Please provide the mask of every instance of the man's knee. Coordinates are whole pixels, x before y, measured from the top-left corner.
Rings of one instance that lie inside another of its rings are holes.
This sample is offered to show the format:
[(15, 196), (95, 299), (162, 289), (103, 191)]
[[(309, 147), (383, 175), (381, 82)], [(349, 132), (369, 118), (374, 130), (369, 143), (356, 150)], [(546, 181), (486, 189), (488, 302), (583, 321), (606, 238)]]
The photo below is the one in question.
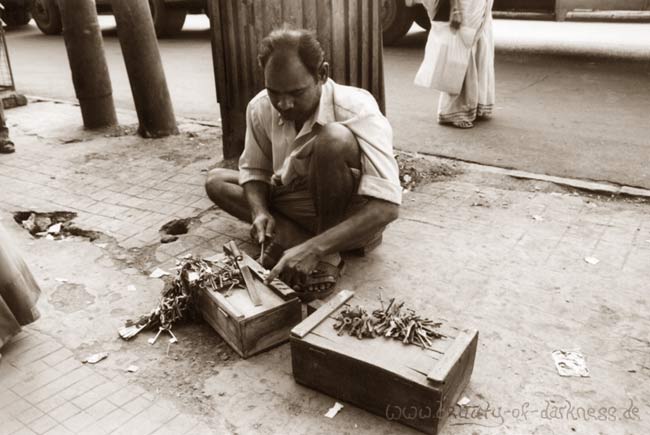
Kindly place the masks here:
[(223, 195), (224, 189), (231, 184), (238, 184), (238, 172), (230, 169), (220, 168), (216, 168), (209, 171), (206, 178), (205, 187), (207, 194), (213, 201), (217, 202)]
[(330, 160), (335, 156), (342, 157), (350, 167), (360, 168), (360, 150), (357, 140), (353, 133), (346, 127), (339, 123), (330, 123), (323, 126), (318, 134), (317, 141), (314, 148), (314, 156), (318, 159), (324, 158)]

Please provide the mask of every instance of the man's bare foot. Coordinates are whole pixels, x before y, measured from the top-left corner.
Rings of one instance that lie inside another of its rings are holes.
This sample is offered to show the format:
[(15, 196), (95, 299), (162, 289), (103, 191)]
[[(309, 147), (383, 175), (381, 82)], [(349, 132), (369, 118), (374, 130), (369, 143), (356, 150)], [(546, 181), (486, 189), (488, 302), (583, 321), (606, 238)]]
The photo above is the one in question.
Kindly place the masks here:
[(464, 129), (468, 129), (473, 127), (474, 126), (472, 122), (464, 120), (461, 120), (457, 121), (451, 122), (453, 123), (451, 124), (458, 128)]

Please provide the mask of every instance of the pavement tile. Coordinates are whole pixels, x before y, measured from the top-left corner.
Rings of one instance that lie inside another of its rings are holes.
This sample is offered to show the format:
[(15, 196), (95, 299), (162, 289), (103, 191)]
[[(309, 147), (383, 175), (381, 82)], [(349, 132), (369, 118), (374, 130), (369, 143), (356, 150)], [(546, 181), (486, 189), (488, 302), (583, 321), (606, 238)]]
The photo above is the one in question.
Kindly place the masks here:
[(0, 409), (11, 404), (16, 400), (20, 398), (19, 396), (12, 391), (7, 388), (0, 387)]
[(14, 416), (25, 425), (29, 425), (33, 421), (44, 415), (44, 414), (41, 410), (34, 406), (29, 406), (29, 407), (20, 412)]
[(107, 382), (104, 377), (104, 383), (86, 391), (86, 392), (71, 401), (81, 409), (86, 409), (97, 402), (113, 394), (122, 388), (120, 385), (114, 382)]
[(18, 420), (12, 416), (10, 416), (0, 411), (0, 423), (1, 421), (0, 430), (0, 434), (4, 435), (8, 435), (13, 433), (18, 430), (24, 427), (23, 423)]
[[(37, 403), (50, 397), (55, 394), (59, 393), (68, 387), (78, 382), (92, 374), (92, 370), (86, 367), (82, 366), (60, 377), (56, 380), (23, 397), (33, 403)], [(16, 391), (15, 386), (13, 391)]]
[(62, 425), (73, 432), (79, 432), (81, 431), (95, 422), (95, 420), (92, 416), (88, 414), (83, 411), (73, 416), (66, 420)]
[(38, 434), (42, 434), (48, 431), (58, 425), (58, 422), (48, 415), (43, 415), (29, 424), (29, 428)]
[(122, 409), (123, 409), (130, 413), (134, 415), (138, 414), (145, 409), (146, 409), (152, 405), (152, 402), (148, 400), (141, 396), (139, 396), (121, 405)]
[(29, 334), (28, 336), (23, 338), (19, 340), (13, 340), (8, 343), (3, 349), (3, 357), (7, 361), (11, 361), (10, 357), (17, 357), (21, 354), (44, 343), (44, 339), (40, 336), (36, 334)]
[(143, 393), (135, 391), (128, 386), (126, 386), (109, 396), (108, 400), (114, 404), (121, 407), (135, 399)]
[(53, 396), (38, 403), (36, 406), (44, 412), (49, 413), (59, 407), (68, 402), (69, 401), (60, 394), (58, 394)]
[(50, 368), (37, 373), (28, 380), (17, 384), (12, 387), (13, 391), (24, 397), (26, 395), (60, 378), (61, 372), (55, 368)]
[(86, 409), (85, 413), (86, 412), (95, 418), (95, 420), (99, 420), (116, 409), (118, 407), (105, 399), (101, 400), (90, 407)]
[[(162, 189), (154, 188), (153, 186), (148, 189), (136, 195), (137, 197), (142, 199), (143, 200), (153, 200), (158, 198), (161, 194), (165, 192), (165, 190), (160, 190)], [(158, 182), (152, 182), (153, 185), (157, 187)], [(143, 182), (142, 185), (146, 185), (146, 182)]]
[(81, 412), (79, 408), (70, 402), (66, 401), (58, 407), (48, 412), (48, 414), (60, 423), (62, 423), (73, 416)]
[(12, 434), (13, 435), (36, 435), (36, 432), (32, 431), (32, 430), (25, 426), (24, 426)]
[(74, 433), (62, 425), (58, 425), (43, 434), (46, 435), (73, 435)]
[(154, 405), (144, 410), (124, 425), (114, 432), (114, 434), (127, 435), (127, 434), (142, 435), (150, 434), (162, 426), (168, 421), (175, 417), (178, 413)]
[(53, 368), (57, 370), (61, 373), (68, 373), (80, 367), (81, 367), (81, 362), (76, 360), (73, 355), (72, 357), (68, 358), (56, 364)]
[(73, 356), (73, 353), (69, 350), (63, 347), (48, 355), (42, 359), (43, 362), (51, 366), (54, 366), (63, 361)]
[(97, 422), (87, 429), (89, 433), (100, 435), (110, 433), (124, 424), (128, 421), (133, 418), (133, 415), (119, 408), (118, 408), (113, 411), (97, 421)]
[(104, 376), (94, 373), (93, 374), (84, 379), (83, 382), (78, 382), (70, 386), (64, 390), (59, 393), (59, 395), (67, 400), (72, 400), (86, 393), (91, 390), (97, 386), (102, 384), (106, 382), (106, 378)]
[(50, 368), (50, 365), (46, 364), (43, 359), (41, 359), (30, 363), (22, 368), (22, 370), (25, 374), (33, 376), (33, 375), (42, 371), (46, 369)]
[(179, 414), (171, 420), (164, 424), (164, 425), (154, 432), (154, 435), (180, 435), (192, 430), (201, 422), (196, 418), (187, 414)]

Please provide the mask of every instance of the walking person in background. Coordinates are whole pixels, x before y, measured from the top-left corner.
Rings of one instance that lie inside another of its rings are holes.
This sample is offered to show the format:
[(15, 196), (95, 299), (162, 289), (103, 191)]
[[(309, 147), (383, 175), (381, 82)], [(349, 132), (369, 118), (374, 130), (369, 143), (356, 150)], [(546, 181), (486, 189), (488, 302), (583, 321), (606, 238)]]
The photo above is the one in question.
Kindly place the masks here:
[(0, 349), (16, 334), (21, 331), (21, 326), (31, 323), (38, 319), (40, 315), (35, 306), (41, 291), (28, 268), (13, 246), (13, 244), (0, 224)]
[[(468, 47), (469, 58), (459, 93), (441, 92), (437, 117), (438, 122), (442, 124), (451, 124), (459, 128), (472, 128), (475, 120), (491, 115), (495, 99), (494, 47), (491, 11), (494, 0), (421, 0), (433, 22), (427, 45), (428, 50), (430, 44), (440, 44), (452, 32), (458, 32), (460, 39), (469, 35)], [(437, 62), (449, 62), (447, 56), (438, 56)]]
[(6, 124), (6, 118), (4, 113), (4, 109), (2, 105), (2, 101), (0, 99), (0, 153), (6, 154), (15, 152), (15, 148), (13, 142), (9, 138), (9, 132), (8, 128)]

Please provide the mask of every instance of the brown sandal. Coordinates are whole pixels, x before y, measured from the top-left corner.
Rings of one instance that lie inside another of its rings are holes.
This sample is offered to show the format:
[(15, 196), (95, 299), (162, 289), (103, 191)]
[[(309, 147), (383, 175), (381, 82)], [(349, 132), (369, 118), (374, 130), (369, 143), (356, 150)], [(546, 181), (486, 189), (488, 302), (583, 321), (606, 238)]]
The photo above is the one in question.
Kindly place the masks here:
[(311, 274), (307, 276), (304, 283), (300, 286), (294, 289), (303, 303), (307, 303), (317, 299), (323, 299), (332, 294), (335, 289), (336, 285), (344, 270), (345, 264), (342, 259), (338, 266), (333, 265), (325, 262), (319, 262), (316, 268)]

